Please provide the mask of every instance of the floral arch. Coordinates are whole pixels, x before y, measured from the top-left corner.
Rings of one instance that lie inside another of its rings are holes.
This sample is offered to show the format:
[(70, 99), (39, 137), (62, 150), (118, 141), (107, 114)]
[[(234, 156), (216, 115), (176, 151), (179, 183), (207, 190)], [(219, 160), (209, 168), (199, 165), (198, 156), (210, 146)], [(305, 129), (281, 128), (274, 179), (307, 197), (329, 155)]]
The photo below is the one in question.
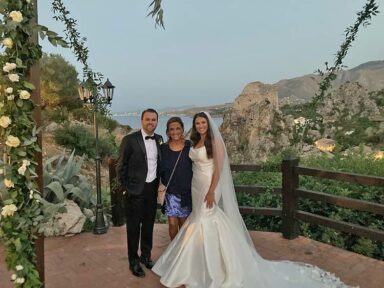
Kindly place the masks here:
[[(84, 78), (93, 79), (96, 84), (100, 83), (101, 74), (92, 72), (88, 64), (88, 50), (76, 29), (76, 21), (69, 17), (69, 12), (65, 8), (61, 0), (52, 0), (52, 5), (56, 20), (60, 20), (65, 23), (68, 34), (66, 41), (49, 29), (35, 22), (37, 14), (37, 0), (0, 0), (0, 12), (2, 16), (0, 23), (0, 38), (2, 49), (0, 57), (0, 65), (3, 75), (0, 85), (0, 146), (1, 150), (0, 169), (0, 237), (5, 244), (7, 269), (14, 271), (11, 279), (16, 287), (38, 287), (42, 285), (36, 265), (35, 242), (44, 222), (39, 188), (37, 183), (38, 175), (38, 164), (34, 155), (42, 151), (39, 144), (39, 129), (33, 116), (38, 105), (33, 96), (38, 89), (30, 82), (30, 72), (32, 67), (37, 64), (42, 55), (41, 46), (30, 38), (37, 32), (42, 38), (46, 37), (53, 45), (70, 46), (78, 59), (84, 65), (83, 72)], [(320, 94), (315, 101), (319, 101), (329, 87), (335, 71), (340, 67), (348, 49), (354, 39), (360, 25), (368, 25), (372, 15), (376, 15), (378, 7), (374, 0), (368, 0), (363, 10), (358, 13), (358, 21), (346, 31), (346, 40), (341, 47), (333, 67), (327, 68), (325, 80), (320, 85)], [(153, 0), (149, 6), (151, 10), (147, 15), (154, 18), (157, 26), (164, 27), (163, 18), (162, 0)]]

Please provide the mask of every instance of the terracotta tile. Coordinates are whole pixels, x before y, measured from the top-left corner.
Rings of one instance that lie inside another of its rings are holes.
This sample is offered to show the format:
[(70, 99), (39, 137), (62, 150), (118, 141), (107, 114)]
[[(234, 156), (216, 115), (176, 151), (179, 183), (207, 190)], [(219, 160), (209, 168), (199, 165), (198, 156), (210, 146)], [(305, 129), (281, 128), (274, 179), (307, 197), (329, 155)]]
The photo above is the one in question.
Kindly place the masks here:
[[(149, 270), (145, 269), (147, 276), (143, 279), (132, 276), (129, 270), (126, 249), (126, 237), (125, 226), (120, 227), (111, 227), (107, 233), (102, 235), (95, 235), (91, 233), (84, 233), (71, 237), (57, 237), (45, 239), (45, 268), (46, 288), (85, 288), (89, 287), (96, 288), (100, 287), (117, 288), (164, 288), (159, 282), (159, 278)], [(384, 262), (372, 259), (303, 237), (299, 237), (293, 240), (284, 239), (279, 233), (251, 231), (251, 237), (259, 253), (265, 258), (272, 260), (289, 260), (314, 264), (326, 270), (334, 273), (348, 284), (365, 288), (381, 288), (384, 281)], [(153, 258), (157, 259), (169, 242), (167, 225), (156, 224), (154, 232), (154, 241)], [(0, 288), (11, 288), (10, 275), (5, 266), (3, 248), (0, 244)]]

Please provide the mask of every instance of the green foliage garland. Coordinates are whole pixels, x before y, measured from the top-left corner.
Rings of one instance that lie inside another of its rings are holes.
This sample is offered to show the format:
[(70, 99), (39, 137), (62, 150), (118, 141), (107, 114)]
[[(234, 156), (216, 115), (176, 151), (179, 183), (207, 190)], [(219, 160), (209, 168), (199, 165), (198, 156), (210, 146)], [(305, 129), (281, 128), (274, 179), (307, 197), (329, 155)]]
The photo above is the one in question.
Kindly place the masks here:
[(34, 161), (36, 152), (40, 151), (37, 139), (39, 131), (32, 116), (36, 104), (30, 99), (35, 86), (27, 80), (30, 68), (40, 60), (42, 54), (40, 46), (32, 41), (29, 37), (35, 32), (39, 33), (41, 37), (47, 37), (52, 44), (66, 46), (65, 41), (54, 32), (43, 26), (35, 24), (35, 2), (30, 0), (2, 0), (0, 4), (0, 12), (2, 16), (0, 23), (0, 39), (3, 50), (0, 60), (0, 65), (2, 69), (2, 81), (0, 91), (0, 137), (1, 141), (0, 180), (0, 237), (4, 244), (6, 254), (5, 259), (8, 269), (13, 271), (11, 279), (16, 287), (40, 287), (41, 283), (36, 268), (35, 242), (37, 233), (40, 233), (43, 221), (41, 198), (36, 181), (37, 177), (36, 170), (37, 162)]
[(43, 218), (41, 214), (41, 205), (38, 199), (38, 194), (35, 169), (37, 164), (33, 159), (39, 148), (37, 141), (37, 130), (32, 115), (34, 104), (30, 98), (34, 86), (27, 79), (28, 69), (37, 62), (41, 55), (41, 47), (29, 41), (29, 36), (33, 27), (34, 8), (31, 1), (9, 1), (1, 1), (1, 13), (3, 17), (0, 28), (2, 44), (5, 50), (0, 60), (4, 81), (1, 85), (0, 96), (0, 119), (1, 125), (0, 129), (3, 157), (0, 163), (1, 170), (0, 197), (1, 216), (0, 223), (0, 237), (4, 242), (6, 253), (6, 261), (8, 269), (13, 270), (12, 279), (16, 287), (40, 287), (39, 276), (36, 269), (36, 257), (34, 251), (34, 244), (39, 227)]

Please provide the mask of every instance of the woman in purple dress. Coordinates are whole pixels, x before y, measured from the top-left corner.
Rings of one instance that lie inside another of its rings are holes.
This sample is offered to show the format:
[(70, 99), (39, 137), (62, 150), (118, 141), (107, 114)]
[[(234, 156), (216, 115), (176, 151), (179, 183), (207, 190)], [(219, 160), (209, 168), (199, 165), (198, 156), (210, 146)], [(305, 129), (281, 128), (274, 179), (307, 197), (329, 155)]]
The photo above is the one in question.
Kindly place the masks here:
[[(166, 133), (169, 141), (161, 146), (161, 152), (162, 160), (160, 168), (160, 175), (162, 183), (166, 186), (168, 185), (166, 192), (163, 210), (164, 214), (168, 216), (169, 230), (170, 239), (174, 239), (179, 230), (191, 212), (192, 208), (191, 190), (192, 170), (192, 162), (188, 155), (190, 150), (190, 142), (184, 139), (184, 125), (182, 121), (179, 117), (172, 117), (167, 122)], [(171, 174), (174, 169), (173, 175)], [(177, 163), (175, 168), (176, 161)]]

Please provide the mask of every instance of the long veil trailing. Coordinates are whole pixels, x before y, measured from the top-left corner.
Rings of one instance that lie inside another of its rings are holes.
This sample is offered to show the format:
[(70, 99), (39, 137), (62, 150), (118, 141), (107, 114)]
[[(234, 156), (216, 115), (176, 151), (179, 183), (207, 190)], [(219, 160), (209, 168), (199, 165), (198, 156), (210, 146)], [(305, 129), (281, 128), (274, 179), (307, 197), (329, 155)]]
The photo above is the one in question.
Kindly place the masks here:
[[(321, 288), (332, 288), (350, 287), (343, 283), (333, 274), (325, 271), (317, 267), (307, 264), (288, 261), (269, 261), (262, 258), (257, 252), (240, 213), (238, 207), (228, 156), (222, 136), (216, 124), (208, 113), (203, 112), (208, 116), (213, 148), (213, 153), (216, 163), (215, 167), (219, 167), (220, 171), (220, 175), (215, 192), (220, 197), (217, 204), (223, 211), (234, 225), (238, 231), (232, 231), (239, 237), (243, 237), (249, 249), (238, 249), (236, 257), (240, 259), (248, 259), (250, 253), (253, 259), (251, 264), (244, 277), (249, 279), (244, 279), (245, 288), (257, 287), (260, 288)], [(248, 253), (248, 255), (239, 255), (242, 253)]]

